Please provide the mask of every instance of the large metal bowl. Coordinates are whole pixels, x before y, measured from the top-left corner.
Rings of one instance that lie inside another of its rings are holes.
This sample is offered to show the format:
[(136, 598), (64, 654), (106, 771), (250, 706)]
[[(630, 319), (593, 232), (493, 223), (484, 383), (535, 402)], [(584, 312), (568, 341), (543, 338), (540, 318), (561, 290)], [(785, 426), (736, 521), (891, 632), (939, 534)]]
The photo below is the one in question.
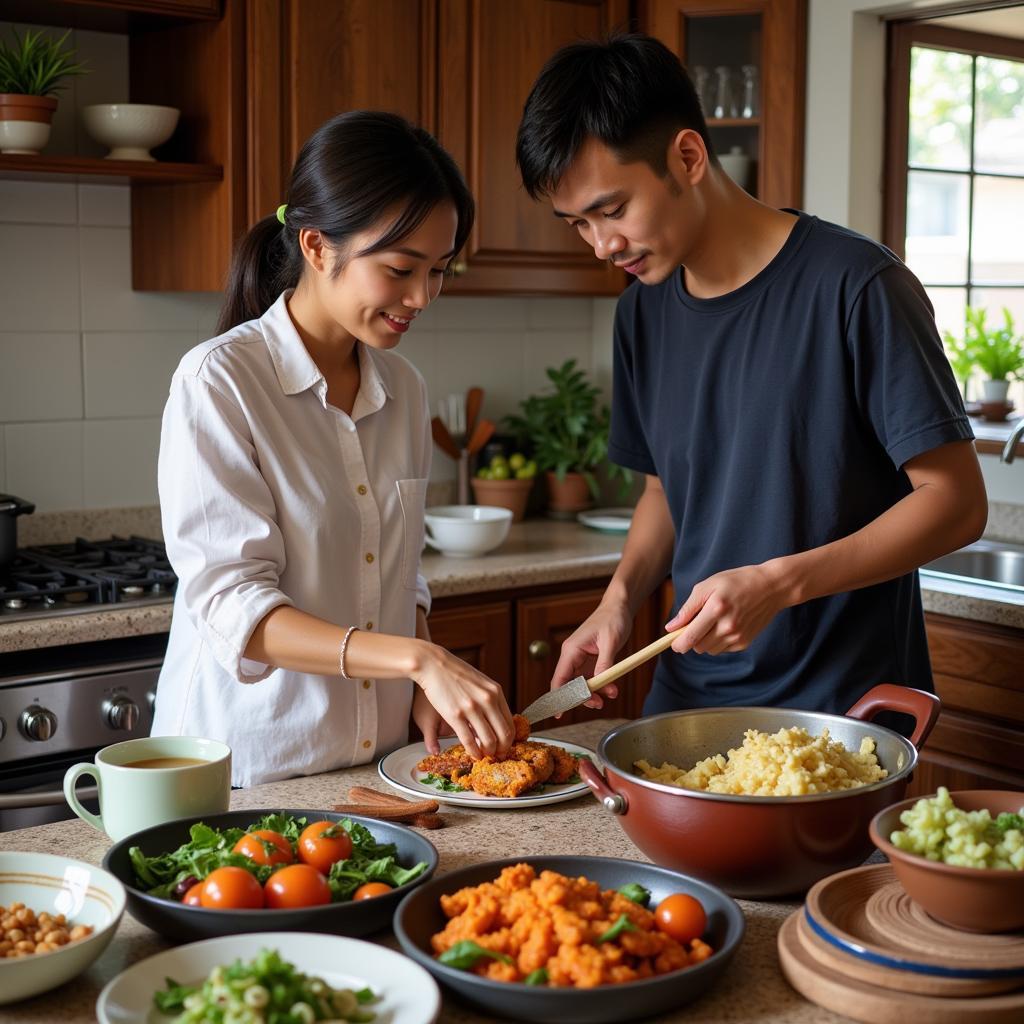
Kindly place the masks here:
[[(902, 799), (917, 759), (917, 751), (933, 727), (941, 706), (937, 697), (926, 692), (893, 685), (877, 685), (843, 716), (783, 708), (735, 707), (672, 712), (635, 721), (610, 732), (597, 747), (604, 772), (588, 761), (581, 762), (580, 775), (603, 804), (615, 816), (631, 840), (655, 863), (703, 878), (734, 896), (746, 898), (779, 898), (802, 893), (823, 876), (860, 864), (873, 850), (867, 826), (877, 812)], [(890, 773), (883, 781), (855, 789), (800, 797), (761, 797), (724, 795), (680, 788), (644, 779), (634, 771), (634, 763), (642, 758), (657, 766), (666, 761), (684, 767), (741, 745), (746, 729), (771, 732), (798, 725), (817, 735), (825, 728), (848, 749), (857, 750), (864, 736), (875, 740), (877, 760)], [(910, 740), (869, 720), (883, 710), (912, 715), (916, 724)]]

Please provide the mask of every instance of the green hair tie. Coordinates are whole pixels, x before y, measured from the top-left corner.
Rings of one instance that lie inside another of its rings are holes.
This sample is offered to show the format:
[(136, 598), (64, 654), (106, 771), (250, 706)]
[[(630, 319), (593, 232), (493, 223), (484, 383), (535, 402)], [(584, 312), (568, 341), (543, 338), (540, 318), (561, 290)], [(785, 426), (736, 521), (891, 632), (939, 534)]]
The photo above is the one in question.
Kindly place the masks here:
[(287, 209), (287, 204), (283, 204), (278, 207), (276, 212), (276, 216), (279, 222), (283, 225), (285, 224), (285, 213)]

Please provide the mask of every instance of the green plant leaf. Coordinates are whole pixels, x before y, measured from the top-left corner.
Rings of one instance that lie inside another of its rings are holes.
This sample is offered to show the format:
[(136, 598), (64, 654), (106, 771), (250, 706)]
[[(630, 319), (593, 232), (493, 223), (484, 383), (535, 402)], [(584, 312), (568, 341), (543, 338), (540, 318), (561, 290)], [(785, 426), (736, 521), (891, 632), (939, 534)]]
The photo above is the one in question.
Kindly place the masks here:
[(0, 93), (41, 96), (54, 96), (66, 87), (66, 78), (87, 73), (89, 69), (83, 64), (74, 62), (75, 51), (70, 47), (64, 48), (70, 29), (57, 39), (52, 39), (41, 31), (26, 30), (23, 36), (13, 29), (14, 46), (0, 41)]

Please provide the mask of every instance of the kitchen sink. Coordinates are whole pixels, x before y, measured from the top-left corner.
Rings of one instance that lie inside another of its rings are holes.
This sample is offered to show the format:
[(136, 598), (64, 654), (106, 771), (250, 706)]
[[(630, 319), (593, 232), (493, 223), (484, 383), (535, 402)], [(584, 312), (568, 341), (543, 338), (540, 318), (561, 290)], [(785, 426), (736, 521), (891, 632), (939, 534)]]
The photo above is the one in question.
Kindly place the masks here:
[(989, 585), (1024, 593), (1024, 545), (982, 540), (941, 557), (921, 568), (921, 575)]

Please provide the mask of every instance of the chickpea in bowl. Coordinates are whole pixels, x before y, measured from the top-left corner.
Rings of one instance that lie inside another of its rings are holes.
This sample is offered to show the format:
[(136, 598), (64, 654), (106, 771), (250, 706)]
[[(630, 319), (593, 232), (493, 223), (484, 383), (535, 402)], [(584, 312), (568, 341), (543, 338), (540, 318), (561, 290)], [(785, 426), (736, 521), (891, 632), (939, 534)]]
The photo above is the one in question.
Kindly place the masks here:
[(0, 951), (0, 1004), (10, 1003), (39, 994), (64, 983), (81, 973), (104, 951), (113, 936), (125, 908), (126, 893), (120, 882), (107, 872), (91, 864), (61, 856), (36, 853), (0, 852)]

